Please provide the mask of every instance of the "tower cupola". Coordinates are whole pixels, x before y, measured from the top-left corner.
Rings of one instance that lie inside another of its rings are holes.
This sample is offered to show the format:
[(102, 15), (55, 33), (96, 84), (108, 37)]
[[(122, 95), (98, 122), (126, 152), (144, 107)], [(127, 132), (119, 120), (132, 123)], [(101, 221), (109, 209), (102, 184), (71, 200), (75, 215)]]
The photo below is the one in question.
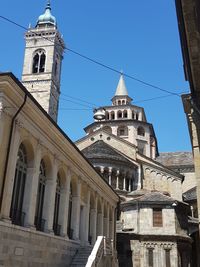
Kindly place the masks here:
[(37, 21), (37, 27), (49, 25), (55, 26), (56, 28), (57, 22), (56, 24), (56, 19), (51, 13), (51, 7), (50, 0), (48, 0), (45, 10), (44, 14), (40, 15)]
[(112, 98), (112, 102), (114, 106), (123, 105), (127, 105), (131, 104), (132, 98), (131, 99), (128, 95), (128, 92), (124, 81), (123, 74), (121, 74), (116, 90), (114, 97)]

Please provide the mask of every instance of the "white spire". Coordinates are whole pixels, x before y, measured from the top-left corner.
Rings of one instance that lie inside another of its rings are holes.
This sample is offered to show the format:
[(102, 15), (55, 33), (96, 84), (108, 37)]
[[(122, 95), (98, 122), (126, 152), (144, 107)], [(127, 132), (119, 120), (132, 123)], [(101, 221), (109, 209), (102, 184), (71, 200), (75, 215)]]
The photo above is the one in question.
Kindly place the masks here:
[(123, 74), (121, 74), (118, 84), (115, 94), (115, 96), (128, 96), (128, 92), (124, 81)]

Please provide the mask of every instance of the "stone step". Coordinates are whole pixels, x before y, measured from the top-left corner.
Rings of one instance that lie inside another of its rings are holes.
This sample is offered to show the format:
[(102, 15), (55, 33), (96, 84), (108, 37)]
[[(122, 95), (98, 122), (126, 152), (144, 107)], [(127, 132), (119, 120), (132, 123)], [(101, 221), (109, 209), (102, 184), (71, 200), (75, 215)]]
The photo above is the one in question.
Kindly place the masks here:
[(81, 249), (80, 247), (72, 262), (70, 266), (73, 267), (85, 267), (86, 264), (89, 256), (90, 256), (92, 249), (92, 247), (82, 247)]

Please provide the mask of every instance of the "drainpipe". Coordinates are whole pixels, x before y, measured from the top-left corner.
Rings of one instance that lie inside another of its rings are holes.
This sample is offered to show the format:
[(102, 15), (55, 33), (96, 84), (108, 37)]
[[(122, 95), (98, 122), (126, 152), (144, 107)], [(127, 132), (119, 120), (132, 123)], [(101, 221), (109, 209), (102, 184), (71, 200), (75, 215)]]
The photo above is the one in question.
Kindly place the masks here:
[(14, 125), (15, 120), (18, 115), (24, 106), (26, 102), (27, 98), (27, 94), (25, 94), (23, 103), (22, 104), (17, 111), (13, 117), (11, 123), (10, 131), (9, 136), (7, 151), (5, 165), (3, 177), (3, 181), (1, 190), (0, 201), (0, 215), (1, 213), (3, 199), (3, 196), (5, 184), (5, 181), (7, 173), (8, 165), (8, 161), (10, 153), (11, 144), (13, 131)]

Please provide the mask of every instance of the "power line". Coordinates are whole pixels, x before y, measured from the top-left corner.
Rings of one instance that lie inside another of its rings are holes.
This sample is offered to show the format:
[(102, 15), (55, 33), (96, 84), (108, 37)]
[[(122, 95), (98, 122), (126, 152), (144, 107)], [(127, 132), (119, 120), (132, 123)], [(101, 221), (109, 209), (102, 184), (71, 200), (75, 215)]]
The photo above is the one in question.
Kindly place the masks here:
[(65, 108), (61, 107), (63, 108), (59, 108), (59, 110), (64, 110), (77, 111), (89, 111), (94, 110), (92, 108), (88, 109), (83, 109), (79, 108), (81, 109), (71, 108)]
[(85, 107), (93, 109), (94, 108), (96, 107), (94, 106), (92, 107), (88, 105), (76, 102), (68, 99), (62, 98), (59, 99), (65, 101), (66, 101), (71, 103)]
[[(123, 72), (123, 76), (124, 76), (140, 83), (144, 85), (161, 91), (172, 95), (180, 97), (181, 96), (177, 93), (173, 92), (170, 91), (155, 85), (138, 78), (128, 74), (124, 73)], [(103, 67), (116, 73), (121, 74), (121, 72), (114, 68), (98, 61), (80, 53), (72, 49), (68, 48), (67, 49), (67, 50), (91, 62)], [(37, 34), (26, 27), (4, 16), (0, 15), (0, 18), (14, 25), (32, 33), (36, 35), (37, 37)], [(47, 40), (50, 42), (55, 43), (55, 42), (46, 37), (42, 36), (42, 38)], [(61, 44), (57, 43), (55, 44), (59, 45)], [(65, 50), (64, 53), (66, 53)]]
[(95, 104), (81, 99), (76, 97), (71, 96), (66, 94), (61, 93), (61, 97), (62, 95), (68, 97), (72, 99), (74, 99), (87, 104), (91, 105), (92, 107), (97, 106), (99, 106)]

